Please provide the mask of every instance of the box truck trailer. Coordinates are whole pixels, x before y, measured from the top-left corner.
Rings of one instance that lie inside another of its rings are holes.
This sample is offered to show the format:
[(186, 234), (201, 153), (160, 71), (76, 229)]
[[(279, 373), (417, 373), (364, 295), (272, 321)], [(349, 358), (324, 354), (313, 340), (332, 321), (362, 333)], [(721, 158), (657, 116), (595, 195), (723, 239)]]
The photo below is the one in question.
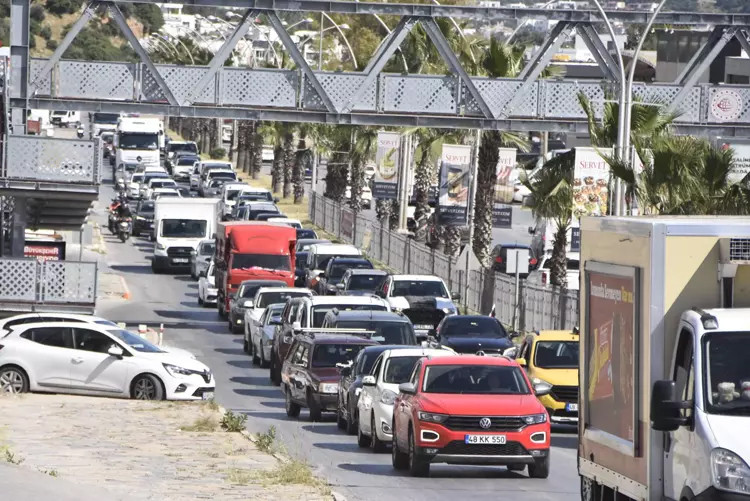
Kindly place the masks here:
[(189, 270), (192, 252), (202, 240), (213, 237), (216, 230), (216, 225), (219, 218), (219, 199), (202, 199), (160, 198), (155, 202), (154, 231), (155, 248), (152, 263), (152, 270), (156, 273), (172, 269)]

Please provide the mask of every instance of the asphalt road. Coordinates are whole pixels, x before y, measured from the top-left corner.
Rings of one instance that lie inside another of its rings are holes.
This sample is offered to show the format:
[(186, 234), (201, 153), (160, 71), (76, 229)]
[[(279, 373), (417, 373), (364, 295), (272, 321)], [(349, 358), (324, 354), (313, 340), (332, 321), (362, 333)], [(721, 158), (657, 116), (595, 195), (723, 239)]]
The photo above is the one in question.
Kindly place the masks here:
[[(273, 425), (281, 442), (288, 453), (307, 461), (339, 491), (351, 500), (438, 500), (474, 499), (570, 500), (579, 498), (576, 458), (577, 437), (574, 430), (557, 430), (553, 433), (552, 470), (548, 480), (531, 480), (525, 474), (513, 473), (501, 467), (479, 467), (435, 465), (429, 479), (412, 478), (392, 469), (389, 454), (377, 454), (358, 448), (355, 439), (338, 430), (333, 416), (324, 415), (324, 422), (310, 423), (304, 410), (299, 419), (286, 418), (281, 390), (269, 384), (268, 371), (253, 366), (249, 357), (243, 353), (241, 336), (229, 334), (225, 322), (219, 321), (215, 308), (200, 308), (197, 304), (197, 284), (189, 276), (153, 275), (150, 268), (152, 244), (143, 238), (134, 238), (124, 244), (108, 233), (104, 224), (105, 239), (108, 252), (102, 259), (101, 271), (118, 273), (125, 277), (132, 299), (101, 299), (97, 309), (99, 315), (131, 325), (145, 323), (154, 326), (164, 323), (166, 343), (190, 350), (213, 370), (217, 383), (217, 400), (225, 407), (248, 415), (248, 429), (252, 432), (263, 432)], [(106, 222), (106, 202), (112, 198), (111, 184), (104, 184), (93, 217), (101, 224)]]

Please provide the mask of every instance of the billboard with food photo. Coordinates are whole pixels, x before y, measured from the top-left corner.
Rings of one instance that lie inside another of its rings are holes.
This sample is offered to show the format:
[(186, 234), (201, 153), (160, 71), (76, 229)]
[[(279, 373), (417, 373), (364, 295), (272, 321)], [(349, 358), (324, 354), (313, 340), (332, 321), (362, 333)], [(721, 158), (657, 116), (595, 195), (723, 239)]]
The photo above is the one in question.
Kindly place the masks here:
[(470, 185), (471, 146), (459, 145), (442, 145), (440, 178), (439, 207), (440, 224), (455, 226), (462, 226), (467, 224), (467, 215)]
[(378, 133), (377, 141), (376, 160), (376, 170), (373, 181), (372, 194), (374, 198), (389, 199), (396, 199), (398, 195), (398, 180), (401, 140), (400, 134), (392, 132), (381, 132)]
[(573, 190), (573, 210), (574, 216), (579, 217), (583, 215), (598, 216), (607, 214), (609, 197), (610, 168), (603, 156), (608, 156), (612, 154), (611, 147), (602, 149), (575, 147)]

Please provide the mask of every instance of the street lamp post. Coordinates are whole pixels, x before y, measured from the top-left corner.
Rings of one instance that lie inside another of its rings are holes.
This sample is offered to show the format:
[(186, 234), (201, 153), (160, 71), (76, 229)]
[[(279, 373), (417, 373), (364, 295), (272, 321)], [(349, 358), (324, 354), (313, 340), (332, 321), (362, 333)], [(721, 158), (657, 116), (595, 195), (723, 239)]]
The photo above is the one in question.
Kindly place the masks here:
[(348, 26), (344, 24), (340, 25), (333, 20), (327, 13), (321, 12), (320, 38), (320, 44), (319, 46), (320, 50), (319, 55), (319, 70), (323, 69), (322, 68), (322, 35), (325, 30), (323, 28), (323, 17), (331, 22), (338, 32), (345, 43), (350, 54), (354, 65), (355, 69), (358, 67), (358, 63), (356, 57), (352, 48), (347, 38), (343, 32), (343, 28), (348, 30)]

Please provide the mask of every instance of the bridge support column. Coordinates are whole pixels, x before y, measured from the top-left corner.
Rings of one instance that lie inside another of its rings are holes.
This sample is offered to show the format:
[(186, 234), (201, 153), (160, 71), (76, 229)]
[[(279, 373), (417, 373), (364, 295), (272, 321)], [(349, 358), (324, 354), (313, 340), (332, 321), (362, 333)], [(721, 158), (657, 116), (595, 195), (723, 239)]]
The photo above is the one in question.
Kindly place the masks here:
[(13, 213), (13, 219), (11, 231), (11, 257), (20, 258), (24, 257), (25, 233), (28, 218), (27, 201), (25, 197), (20, 197), (16, 196)]

